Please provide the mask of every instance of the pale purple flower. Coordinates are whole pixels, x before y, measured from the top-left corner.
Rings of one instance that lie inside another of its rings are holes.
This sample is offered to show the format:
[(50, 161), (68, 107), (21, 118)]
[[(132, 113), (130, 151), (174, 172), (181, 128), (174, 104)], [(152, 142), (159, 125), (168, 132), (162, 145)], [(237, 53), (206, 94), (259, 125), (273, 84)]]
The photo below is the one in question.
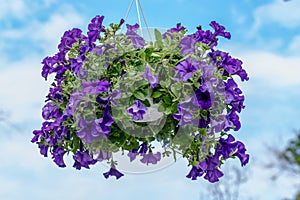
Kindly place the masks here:
[(158, 76), (156, 76), (152, 75), (152, 74), (148, 65), (146, 65), (144, 73), (141, 76), (142, 78), (147, 79), (149, 83), (151, 88), (155, 88), (157, 86), (159, 79), (158, 81)]
[(103, 79), (104, 80), (101, 80), (93, 82), (85, 82), (82, 84), (83, 92), (93, 94), (97, 94), (105, 92), (108, 92), (109, 88), (109, 82), (107, 80)]
[(82, 128), (76, 133), (79, 138), (83, 139), (86, 143), (90, 143), (95, 140), (98, 140), (102, 135), (102, 137), (106, 137), (106, 135), (102, 133), (101, 135), (97, 129), (98, 125), (96, 124), (95, 120), (87, 121), (83, 119), (79, 119), (79, 126)]
[(139, 25), (138, 24), (132, 25), (126, 24), (127, 29), (126, 36), (132, 41), (134, 48), (143, 48), (145, 45), (145, 40), (140, 36), (136, 33), (136, 32), (139, 27)]
[(131, 115), (132, 115), (132, 119), (135, 120), (141, 120), (143, 119), (143, 115), (146, 113), (147, 109), (148, 108), (144, 106), (141, 101), (137, 100), (134, 100), (133, 105), (127, 109), (127, 113)]
[(196, 40), (192, 35), (189, 35), (187, 36), (181, 40), (181, 41), (179, 45), (179, 46), (181, 49), (181, 53), (184, 55), (191, 53), (194, 53), (195, 52), (195, 48)]
[(143, 154), (143, 157), (140, 161), (143, 163), (148, 165), (149, 163), (153, 164), (157, 164), (158, 160), (159, 162), (161, 158), (161, 154), (162, 153), (158, 152), (154, 154), (153, 154), (151, 150), (148, 154)]

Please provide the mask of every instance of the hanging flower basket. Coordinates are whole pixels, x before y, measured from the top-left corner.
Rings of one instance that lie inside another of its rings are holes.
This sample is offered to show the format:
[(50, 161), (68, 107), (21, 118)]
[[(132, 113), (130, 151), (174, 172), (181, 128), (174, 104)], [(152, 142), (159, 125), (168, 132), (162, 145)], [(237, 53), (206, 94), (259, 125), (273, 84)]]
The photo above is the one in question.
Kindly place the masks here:
[[(124, 20), (117, 24), (112, 24), (106, 29), (102, 24), (104, 16), (96, 16), (88, 26), (88, 32), (85, 36), (80, 29), (75, 28), (65, 32), (58, 47), (59, 52), (53, 56), (43, 59), (42, 75), (46, 80), (50, 74), (56, 75), (46, 98), (46, 104), (41, 111), (44, 121), (40, 130), (35, 130), (32, 142), (37, 144), (40, 149), (40, 153), (46, 157), (50, 153), (54, 162), (60, 167), (65, 167), (64, 156), (72, 154), (74, 161), (73, 167), (79, 170), (83, 167), (88, 168), (98, 162), (108, 163), (111, 167), (109, 171), (103, 174), (107, 178), (114, 175), (117, 179), (123, 176), (122, 169), (117, 169), (121, 156), (131, 162), (137, 161), (147, 166), (154, 166), (166, 159), (182, 157), (187, 160), (191, 169), (187, 176), (194, 180), (202, 176), (210, 182), (217, 182), (222, 175), (221, 166), (225, 160), (236, 157), (240, 159), (242, 166), (248, 163), (249, 158), (243, 143), (236, 140), (229, 132), (239, 130), (241, 126), (238, 115), (244, 107), (244, 96), (233, 78), (238, 75), (242, 81), (249, 80), (240, 60), (233, 58), (227, 53), (216, 49), (219, 37), (230, 39), (230, 33), (225, 31), (224, 27), (213, 21), (210, 25), (214, 31), (198, 29), (192, 34), (187, 34), (187, 30), (180, 24), (162, 33), (155, 29), (151, 39), (144, 39), (142, 33), (138, 34), (139, 25), (126, 25), (127, 30), (124, 34), (120, 30)], [(114, 156), (118, 152), (118, 157)]]

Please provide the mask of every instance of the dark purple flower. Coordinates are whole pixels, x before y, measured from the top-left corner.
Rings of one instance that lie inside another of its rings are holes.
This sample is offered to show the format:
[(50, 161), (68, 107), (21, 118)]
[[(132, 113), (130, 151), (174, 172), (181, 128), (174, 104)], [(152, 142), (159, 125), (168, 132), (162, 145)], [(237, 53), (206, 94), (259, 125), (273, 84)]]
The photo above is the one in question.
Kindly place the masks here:
[(58, 48), (62, 53), (66, 54), (67, 51), (71, 49), (73, 44), (80, 41), (83, 41), (86, 37), (83, 35), (81, 30), (77, 28), (72, 28), (74, 29), (65, 32), (61, 39), (61, 41), (59, 45), (58, 44)]
[(79, 119), (79, 126), (82, 128), (78, 131), (76, 132), (77, 136), (84, 140), (86, 143), (90, 143), (95, 140), (99, 139), (102, 135), (102, 137), (106, 136), (102, 134), (97, 130), (98, 125), (96, 124), (95, 120), (87, 121), (83, 119)]
[(158, 160), (159, 162), (161, 158), (161, 154), (162, 153), (158, 152), (155, 154), (151, 153), (153, 152), (151, 151), (147, 154), (143, 154), (143, 159), (142, 157), (141, 162), (148, 165), (149, 163), (156, 164), (157, 164)]
[(85, 168), (89, 169), (89, 165), (92, 165), (96, 163), (97, 161), (98, 160), (94, 160), (87, 151), (83, 152), (79, 151), (73, 156), (73, 158), (75, 162), (73, 166), (75, 168), (80, 171), (81, 167), (85, 167)]
[(230, 104), (235, 111), (240, 112), (241, 112), (242, 109), (245, 108), (244, 104), (244, 97), (242, 94), (241, 96), (242, 92), (238, 87), (238, 86), (234, 80), (233, 79), (229, 79), (225, 84), (225, 96), (226, 104)]
[(103, 174), (106, 179), (110, 177), (108, 176), (115, 176), (116, 178), (117, 179), (118, 179), (123, 176), (125, 175), (123, 174), (117, 170), (113, 165), (108, 172), (104, 173)]
[(44, 58), (42, 62), (43, 66), (41, 75), (45, 78), (46, 81), (48, 76), (48, 75), (52, 73), (54, 71), (52, 71), (54, 67), (58, 62), (58, 60), (57, 56), (52, 56), (54, 57), (48, 57)]
[(104, 79), (99, 81), (93, 82), (85, 82), (82, 84), (83, 92), (93, 94), (97, 94), (105, 92), (108, 92), (109, 88), (109, 82), (106, 80)]
[(40, 130), (34, 130), (33, 132), (34, 136), (31, 140), (32, 144), (33, 143), (37, 142), (42, 135), (44, 133)]
[(132, 25), (126, 24), (127, 29), (126, 36), (132, 41), (134, 48), (143, 48), (145, 45), (145, 40), (140, 36), (136, 33), (136, 32), (139, 27), (139, 25), (138, 24)]
[(237, 131), (241, 128), (241, 124), (239, 120), (239, 116), (237, 115), (235, 110), (233, 110), (229, 112), (226, 117), (225, 125), (224, 130), (227, 131), (231, 130), (229, 129), (234, 127), (234, 130)]
[(219, 157), (216, 153), (214, 156), (209, 156), (205, 159), (207, 164), (206, 175), (203, 177), (207, 180), (212, 183), (219, 181), (219, 178), (223, 176), (223, 174), (219, 169), (220, 164), (219, 161)]
[(227, 138), (227, 139), (220, 138), (219, 143), (219, 145), (221, 146), (217, 147), (216, 152), (221, 155), (222, 155), (224, 159), (228, 159), (229, 158), (231, 153), (233, 153), (237, 148), (237, 142), (236, 144), (235, 139), (230, 133)]
[(180, 82), (185, 81), (186, 81), (191, 78), (192, 78), (194, 72), (198, 70), (199, 68), (200, 63), (196, 60), (191, 58), (187, 58), (178, 64), (175, 68), (175, 70), (178, 74), (176, 78), (175, 79)]
[(104, 18), (104, 16), (100, 16), (98, 15), (92, 19), (90, 24), (88, 26), (88, 30), (89, 30), (87, 34), (88, 34), (89, 43), (91, 44), (95, 42), (98, 39), (100, 39), (100, 33), (105, 31), (105, 27), (102, 25)]
[(108, 97), (104, 97), (98, 96), (96, 99), (97, 102), (105, 107), (110, 103), (111, 105), (116, 106), (117, 106), (117, 102), (115, 100), (120, 98), (121, 96), (121, 91), (119, 90), (113, 90), (109, 95)]
[(198, 42), (204, 43), (211, 46), (209, 47), (211, 48), (216, 47), (217, 43), (212, 32), (208, 30), (205, 31), (200, 29), (200, 30), (197, 31), (194, 35), (195, 40)]
[(181, 53), (184, 55), (195, 52), (195, 45), (197, 41), (196, 40), (192, 35), (189, 35), (187, 36), (181, 40), (181, 41), (179, 45), (179, 46), (181, 49)]
[(66, 167), (66, 166), (64, 162), (63, 157), (66, 152), (65, 150), (59, 147), (55, 147), (53, 150), (52, 155), (54, 156), (51, 158), (54, 158), (54, 161), (58, 166), (64, 168), (62, 167)]
[(58, 106), (53, 105), (52, 102), (48, 102), (42, 109), (42, 116), (45, 120), (49, 120), (56, 116), (57, 112), (59, 112), (58, 108), (56, 107)]
[(242, 61), (238, 59), (232, 58), (228, 53), (217, 50), (218, 51), (216, 51), (209, 53), (210, 56), (218, 67), (220, 68), (224, 68), (225, 70), (223, 75), (239, 75), (242, 81), (247, 80), (249, 80), (249, 78), (246, 72), (242, 67)]
[(156, 76), (152, 75), (152, 74), (148, 65), (146, 65), (144, 73), (141, 76), (142, 78), (147, 79), (149, 83), (151, 88), (155, 88), (157, 86), (159, 79), (158, 81), (158, 76)]
[(206, 90), (207, 91), (202, 91), (199, 89), (197, 89), (195, 95), (196, 93), (196, 97), (198, 101), (199, 105), (202, 109), (206, 110), (212, 107), (214, 99), (213, 94)]
[(105, 108), (102, 114), (102, 118), (94, 120), (97, 125), (97, 127), (96, 128), (99, 133), (101, 137), (108, 137), (110, 132), (111, 132), (110, 126), (113, 124), (114, 120), (111, 115), (109, 107), (105, 107)]
[(221, 25), (214, 21), (213, 21), (209, 24), (215, 31), (214, 35), (217, 36), (221, 36), (225, 38), (230, 39), (231, 37), (230, 33), (229, 32), (225, 32), (225, 27)]
[(127, 113), (131, 115), (132, 115), (132, 119), (135, 120), (141, 120), (143, 119), (143, 115), (146, 113), (147, 109), (148, 108), (144, 106), (141, 101), (137, 100), (134, 100), (133, 105), (127, 109)]
[(237, 142), (237, 152), (233, 154), (233, 156), (237, 156), (240, 160), (241, 164), (241, 166), (245, 166), (249, 161), (249, 156), (250, 158), (249, 154), (244, 153), (246, 152), (246, 150), (245, 146), (242, 142), (238, 141)]
[(44, 156), (45, 157), (49, 156), (47, 155), (49, 147), (49, 146), (39, 144), (38, 146), (40, 149), (40, 154)]

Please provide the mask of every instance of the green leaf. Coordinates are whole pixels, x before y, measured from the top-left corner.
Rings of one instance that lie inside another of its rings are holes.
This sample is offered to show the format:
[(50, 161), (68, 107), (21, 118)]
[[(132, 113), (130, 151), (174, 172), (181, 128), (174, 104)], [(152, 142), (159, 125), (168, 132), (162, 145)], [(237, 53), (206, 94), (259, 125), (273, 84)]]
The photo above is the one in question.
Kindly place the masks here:
[(158, 48), (163, 48), (162, 35), (157, 29), (154, 30), (155, 34), (156, 42)]
[(135, 97), (140, 100), (144, 101), (146, 98), (144, 94), (140, 91), (135, 91), (134, 93), (134, 97)]
[(160, 112), (164, 112), (166, 109), (166, 105), (165, 104), (161, 104), (158, 108), (159, 113)]
[(157, 98), (161, 96), (162, 96), (163, 93), (158, 91), (154, 92), (151, 96), (153, 97), (151, 98)]
[(164, 102), (168, 105), (171, 105), (172, 103), (172, 98), (168, 95), (167, 95), (163, 97)]
[(154, 31), (155, 35), (155, 39), (158, 41), (162, 41), (162, 34), (160, 32), (160, 30), (159, 32), (156, 28)]

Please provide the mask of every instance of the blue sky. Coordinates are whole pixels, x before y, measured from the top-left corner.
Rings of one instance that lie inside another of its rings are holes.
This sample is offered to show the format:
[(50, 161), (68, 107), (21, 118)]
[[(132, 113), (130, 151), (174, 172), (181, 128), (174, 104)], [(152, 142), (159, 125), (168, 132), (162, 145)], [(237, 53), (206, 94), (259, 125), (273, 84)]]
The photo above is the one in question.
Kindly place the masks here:
[[(0, 7), (0, 82), (2, 86), (0, 92), (0, 114), (5, 114), (5, 119), (0, 118), (0, 199), (10, 200), (29, 199), (94, 199), (98, 198), (109, 199), (173, 199), (177, 200), (186, 199), (196, 200), (201, 199), (201, 192), (212, 186), (201, 180), (193, 182), (185, 178), (188, 171), (185, 161), (181, 160), (165, 169), (152, 174), (134, 175), (130, 174), (117, 181), (113, 179), (105, 180), (101, 173), (107, 169), (99, 163), (90, 170), (75, 171), (72, 167), (71, 159), (66, 158), (69, 167), (60, 170), (52, 161), (39, 155), (37, 147), (30, 143), (33, 129), (39, 129), (42, 121), (40, 113), (49, 84), (40, 77), (41, 61), (45, 56), (54, 54), (58, 43), (63, 32), (73, 27), (78, 27), (84, 30), (92, 17), (96, 15), (104, 15), (106, 25), (112, 22), (117, 22), (125, 16), (130, 0), (113, 0), (109, 1), (97, 0), (74, 1), (64, 0), (1, 0)], [(244, 61), (244, 68), (249, 72), (250, 82), (240, 84), (246, 96), (246, 108), (242, 114), (242, 129), (236, 134), (237, 138), (244, 141), (251, 156), (251, 161), (244, 171), (250, 174), (249, 179), (240, 189), (240, 199), (256, 199), (273, 200), (292, 195), (295, 190), (295, 177), (282, 176), (277, 182), (271, 182), (270, 178), (274, 172), (264, 167), (272, 158), (265, 145), (281, 148), (294, 134), (293, 129), (300, 129), (300, 77), (300, 1), (294, 0), (287, 2), (276, 0), (263, 0), (259, 1), (245, 0), (236, 1), (232, 0), (223, 1), (219, 0), (206, 1), (186, 0), (154, 0), (148, 1), (140, 0), (150, 27), (170, 28), (180, 22), (193, 32), (198, 24), (207, 29), (210, 21), (215, 20), (225, 26), (232, 35), (232, 40), (221, 40), (220, 48), (229, 52)], [(133, 7), (128, 19), (129, 24), (137, 22), (137, 16)]]

